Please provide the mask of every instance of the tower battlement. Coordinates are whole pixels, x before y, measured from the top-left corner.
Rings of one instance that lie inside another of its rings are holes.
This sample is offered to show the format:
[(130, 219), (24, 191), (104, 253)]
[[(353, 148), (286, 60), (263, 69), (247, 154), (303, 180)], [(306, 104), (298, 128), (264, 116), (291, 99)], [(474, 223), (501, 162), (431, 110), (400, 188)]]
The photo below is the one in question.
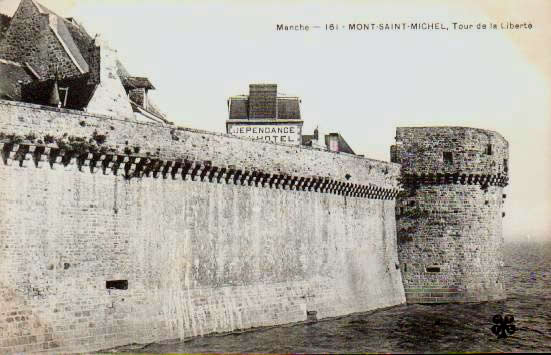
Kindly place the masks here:
[(508, 173), (508, 142), (498, 133), (492, 131), (474, 128), (462, 127), (398, 127), (396, 133), (396, 145), (391, 146), (391, 161), (402, 165), (402, 173), (407, 175), (452, 174), (482, 175), (501, 176), (506, 177)]
[(437, 303), (455, 301), (480, 301), (504, 298), (502, 272), (502, 226), (504, 194), (503, 189), (508, 183), (508, 142), (498, 133), (480, 129), (460, 127), (399, 127), (396, 136), (396, 145), (391, 146), (391, 161), (401, 164), (401, 184), (404, 190), (397, 199), (396, 214), (398, 251), (406, 295), (408, 303)]

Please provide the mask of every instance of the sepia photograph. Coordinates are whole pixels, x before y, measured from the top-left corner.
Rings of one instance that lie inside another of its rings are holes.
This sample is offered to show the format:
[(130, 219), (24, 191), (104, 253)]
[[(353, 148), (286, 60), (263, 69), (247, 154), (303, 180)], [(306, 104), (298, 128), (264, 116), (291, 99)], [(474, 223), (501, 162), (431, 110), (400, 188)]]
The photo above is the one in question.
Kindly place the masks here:
[(0, 0), (0, 354), (132, 353), (136, 354), (257, 353), (550, 353), (551, 347), (551, 2), (547, 0), (52, 0)]

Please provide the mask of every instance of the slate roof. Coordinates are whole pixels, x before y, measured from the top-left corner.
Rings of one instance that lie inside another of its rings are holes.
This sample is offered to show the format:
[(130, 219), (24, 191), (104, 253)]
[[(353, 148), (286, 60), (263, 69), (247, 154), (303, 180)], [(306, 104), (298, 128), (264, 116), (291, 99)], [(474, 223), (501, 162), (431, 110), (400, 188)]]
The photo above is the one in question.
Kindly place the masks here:
[(152, 89), (156, 89), (149, 80), (148, 78), (144, 77), (139, 77), (130, 75), (130, 74), (121, 62), (117, 59), (116, 64), (117, 70), (117, 74), (121, 80), (123, 86), (127, 92), (130, 90), (139, 88)]
[(260, 119), (301, 120), (300, 107), (300, 98), (292, 96), (287, 96), (277, 92), (277, 84), (250, 84), (249, 89), (249, 95), (242, 95), (230, 97), (228, 101), (229, 119), (251, 120)]
[(125, 82), (124, 81), (127, 77), (131, 76), (127, 70), (122, 63), (118, 60), (116, 61), (117, 73), (117, 74), (121, 80), (121, 81)]
[[(324, 143), (323, 143), (328, 150), (332, 150), (331, 149), (329, 141), (331, 137), (336, 138), (337, 144), (337, 152), (343, 152), (356, 155), (352, 149), (348, 144), (344, 138), (338, 133), (331, 133), (324, 136)], [(302, 135), (301, 140), (301, 144), (305, 146), (312, 146), (315, 138), (316, 134), (312, 135)]]
[(64, 23), (66, 27), (70, 33), (73, 40), (81, 55), (88, 64), (90, 60), (89, 55), (91, 49), (94, 45), (94, 40), (88, 33), (84, 28), (84, 27), (77, 23), (73, 20), (66, 20)]
[(248, 97), (233, 97), (228, 100), (229, 110), (229, 119), (248, 119)]
[(157, 120), (167, 124), (174, 124), (166, 119), (166, 115), (159, 110), (157, 106), (150, 101), (147, 109), (131, 100), (130, 101), (131, 107), (135, 113), (141, 114), (150, 119)]
[[(69, 55), (75, 60), (83, 73), (89, 71), (89, 67), (81, 52), (81, 48), (78, 47), (74, 40), (71, 32), (68, 28), (68, 25), (73, 27), (72, 30), (76, 35), (79, 31), (73, 23), (58, 15), (41, 4), (34, 1), (33, 2), (42, 13), (51, 15), (49, 19), (50, 25), (55, 31), (63, 45), (63, 47), (67, 50)], [(82, 41), (83, 37), (85, 38), (87, 34), (79, 33), (81, 45), (83, 45)], [(82, 48), (85, 52), (86, 56), (88, 47)], [(89, 38), (90, 42), (93, 39)]]
[(292, 98), (278, 97), (277, 100), (278, 109), (277, 114), (277, 119), (296, 119), (300, 120), (301, 117), (300, 112), (300, 100), (297, 98)]
[(263, 117), (251, 117), (249, 109), (249, 98), (246, 96), (238, 96), (236, 97), (230, 97), (228, 101), (229, 115), (229, 119), (252, 119), (250, 120), (268, 118), (284, 120), (301, 120), (300, 107), (300, 99), (296, 97), (277, 97), (276, 101), (277, 103), (277, 112), (276, 117)]
[(166, 120), (166, 114), (160, 110), (160, 109), (156, 104), (151, 98), (152, 97), (148, 97), (147, 111), (162, 119)]
[(155, 88), (151, 83), (148, 78), (144, 77), (126, 76), (125, 78), (121, 77), (121, 80), (125, 89), (143, 88), (150, 89), (155, 89)]
[(0, 99), (17, 100), (21, 100), (21, 86), (19, 82), (28, 82), (33, 79), (24, 66), (18, 63), (11, 62), (0, 59)]
[[(53, 41), (60, 43), (67, 56), (74, 64), (78, 71), (71, 67), (67, 71), (56, 75), (58, 88), (69, 88), (65, 107), (80, 110), (85, 109), (97, 88), (102, 63), (96, 62), (102, 58), (96, 56), (96, 42), (74, 18), (63, 18), (51, 10), (34, 0), (22, 0), (14, 18), (20, 22), (27, 21), (26, 16), (34, 16), (33, 21), (40, 21), (40, 28), (49, 32), (44, 34)], [(45, 36), (33, 36), (32, 32), (37, 30), (28, 26), (17, 26), (21, 23), (17, 21), (15, 33), (10, 32), (10, 42), (18, 43), (18, 36), (29, 36), (30, 46), (39, 47), (30, 54), (23, 47), (11, 44), (6, 53), (10, 54), (9, 59), (22, 63), (9, 62), (0, 57), (0, 98), (8, 99), (47, 105), (55, 84), (51, 70), (55, 65), (57, 56), (52, 56), (47, 43), (39, 40)], [(146, 77), (131, 76), (121, 63), (117, 60), (116, 69), (127, 94), (133, 89), (156, 89)], [(143, 115), (167, 123), (165, 114), (153, 103), (149, 100), (144, 100), (139, 108)], [(8, 16), (0, 14), (0, 40), (4, 34), (5, 29), (16, 22)], [(136, 102), (130, 102), (134, 109), (140, 111), (135, 107)], [(62, 100), (66, 97), (61, 92)]]

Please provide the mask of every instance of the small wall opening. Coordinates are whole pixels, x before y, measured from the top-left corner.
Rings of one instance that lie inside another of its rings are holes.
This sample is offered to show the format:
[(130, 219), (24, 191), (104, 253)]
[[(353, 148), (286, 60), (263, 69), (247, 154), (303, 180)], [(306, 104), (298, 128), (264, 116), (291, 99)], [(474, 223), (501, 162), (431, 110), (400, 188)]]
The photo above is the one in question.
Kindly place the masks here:
[(106, 289), (116, 289), (127, 290), (128, 288), (128, 280), (109, 280), (111, 281), (106, 281)]
[(440, 271), (440, 266), (436, 266), (434, 265), (432, 266), (427, 266), (426, 268), (426, 272), (435, 273), (441, 272)]
[(490, 144), (488, 144), (486, 148), (485, 152), (487, 155), (491, 155), (493, 154), (492, 145)]
[(507, 172), (509, 171), (508, 164), (508, 159), (504, 159), (504, 164), (503, 162), (504, 166), (504, 171)]
[(307, 311), (307, 319), (305, 319), (309, 322), (316, 322), (317, 320), (317, 311)]
[(453, 164), (453, 156), (452, 152), (443, 152), (443, 159), (445, 164)]

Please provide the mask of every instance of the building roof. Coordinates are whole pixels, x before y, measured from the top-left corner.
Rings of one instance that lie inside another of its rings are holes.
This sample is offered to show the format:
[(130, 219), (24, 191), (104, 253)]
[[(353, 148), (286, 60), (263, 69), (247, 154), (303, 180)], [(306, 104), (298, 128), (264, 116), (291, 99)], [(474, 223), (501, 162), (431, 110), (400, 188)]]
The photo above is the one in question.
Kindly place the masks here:
[(32, 80), (33, 78), (28, 72), (25, 66), (21, 64), (0, 59), (0, 99), (17, 100), (21, 100), (21, 84)]
[(229, 119), (248, 119), (248, 97), (233, 97), (228, 100), (229, 110)]
[(131, 100), (130, 99), (130, 103), (134, 112), (142, 115), (147, 119), (159, 122), (159, 121), (166, 124), (173, 124), (172, 122), (167, 120), (165, 114), (160, 111), (156, 105), (150, 102), (147, 109)]
[[(83, 39), (87, 39), (88, 43), (93, 40), (89, 35), (78, 26), (77, 26), (72, 22), (58, 15), (44, 6), (34, 1), (33, 2), (41, 13), (50, 15), (49, 18), (49, 25), (60, 41), (63, 47), (82, 73), (88, 72), (89, 68), (88, 64), (80, 50), (83, 50), (87, 57), (88, 46), (84, 47), (84, 43)], [(73, 37), (73, 33), (76, 37), (80, 37), (79, 41), (82, 48), (78, 47)], [(68, 27), (72, 27), (70, 31)]]
[(147, 77), (143, 77), (133, 76), (129, 73), (122, 63), (118, 59), (116, 62), (117, 74), (121, 80), (122, 84), (126, 91), (134, 89), (143, 88), (148, 89), (155, 89), (155, 88)]
[(288, 96), (277, 92), (277, 84), (249, 84), (249, 95), (245, 95), (231, 96), (228, 100), (229, 119), (240, 119), (238, 120), (248, 119), (253, 120), (258, 119), (301, 120), (300, 109), (300, 98), (293, 96)]
[(121, 80), (121, 81), (126, 79), (127, 77), (131, 76), (127, 70), (122, 63), (118, 60), (116, 60), (117, 74)]
[(127, 76), (125, 77), (121, 77), (121, 80), (125, 89), (143, 88), (150, 89), (155, 89), (155, 88), (151, 83), (148, 78), (144, 77)]
[[(64, 18), (34, 0), (21, 0), (17, 10), (12, 18), (0, 14), (0, 98), (45, 105), (49, 104), (51, 95), (57, 85), (63, 106), (71, 109), (103, 111), (89, 104), (94, 96), (113, 95), (113, 105), (120, 105), (128, 115), (132, 116), (131, 108), (149, 118), (166, 123), (165, 114), (146, 97), (142, 102), (121, 95), (126, 91), (127, 96), (132, 91), (143, 90), (145, 95), (149, 89), (156, 89), (148, 78), (130, 75), (120, 61), (116, 60), (116, 68), (110, 62), (111, 58), (101, 54), (112, 50), (103, 42), (90, 36), (82, 26), (73, 18)], [(119, 92), (114, 93), (104, 86), (98, 85), (106, 72), (111, 79), (116, 73), (119, 77), (123, 87), (118, 83), (113, 82)], [(140, 108), (134, 107), (136, 103)]]
[(83, 26), (77, 23), (74, 19), (70, 20), (66, 19), (64, 23), (66, 27), (69, 31), (73, 40), (81, 55), (90, 66), (90, 54), (91, 49), (95, 44), (94, 37), (90, 36)]
[[(90, 37), (82, 27), (74, 21), (69, 21), (33, 0), (21, 0), (19, 6), (11, 19), (0, 15), (0, 57), (21, 63), (28, 62), (33, 65), (40, 75), (44, 77), (54, 77), (57, 68), (61, 70), (60, 76), (68, 76), (84, 74), (90, 71), (90, 65), (91, 49), (94, 44), (94, 39)], [(56, 68), (57, 62), (64, 64)], [(67, 61), (74, 65), (66, 65)]]
[(284, 97), (277, 97), (277, 103), (278, 107), (277, 116), (278, 119), (301, 119), (300, 108), (300, 101), (298, 98)]

